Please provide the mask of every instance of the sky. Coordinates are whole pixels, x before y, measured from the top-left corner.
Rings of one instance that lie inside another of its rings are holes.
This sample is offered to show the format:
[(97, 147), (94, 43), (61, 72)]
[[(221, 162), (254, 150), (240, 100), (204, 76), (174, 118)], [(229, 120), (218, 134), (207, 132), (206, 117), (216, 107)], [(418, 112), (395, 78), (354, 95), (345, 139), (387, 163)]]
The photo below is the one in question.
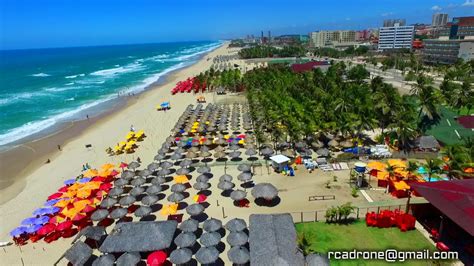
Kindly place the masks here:
[(384, 19), (395, 18), (405, 18), (408, 23), (431, 23), (431, 15), (436, 12), (446, 12), (451, 16), (474, 16), (474, 0), (285, 0), (124, 0), (0, 0), (0, 49), (17, 49), (59, 47), (141, 43), (225, 39), (242, 37), (248, 34), (260, 35), (260, 31), (271, 31), (273, 36), (283, 34), (306, 34), (311, 31), (341, 29), (360, 29), (380, 27)]

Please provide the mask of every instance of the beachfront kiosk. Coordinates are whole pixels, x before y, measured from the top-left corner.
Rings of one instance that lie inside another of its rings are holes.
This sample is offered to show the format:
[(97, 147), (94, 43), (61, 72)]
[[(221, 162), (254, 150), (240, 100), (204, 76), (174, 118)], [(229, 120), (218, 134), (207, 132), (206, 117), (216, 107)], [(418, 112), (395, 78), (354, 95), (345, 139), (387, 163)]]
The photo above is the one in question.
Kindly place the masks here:
[(360, 162), (356, 162), (354, 165), (354, 171), (356, 179), (356, 184), (359, 188), (363, 186), (364, 184), (363, 180), (364, 181), (367, 165), (366, 163)]
[(287, 157), (283, 155), (279, 154), (280, 155), (275, 155), (269, 158), (271, 160), (273, 168), (278, 172), (282, 172), (285, 168), (288, 168), (288, 164), (290, 163), (290, 158)]

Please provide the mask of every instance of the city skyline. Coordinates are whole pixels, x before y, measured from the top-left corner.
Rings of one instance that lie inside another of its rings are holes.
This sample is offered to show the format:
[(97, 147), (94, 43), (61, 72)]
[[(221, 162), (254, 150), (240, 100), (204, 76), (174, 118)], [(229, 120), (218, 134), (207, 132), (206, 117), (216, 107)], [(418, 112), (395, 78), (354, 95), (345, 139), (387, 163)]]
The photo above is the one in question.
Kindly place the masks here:
[(305, 0), (298, 1), (290, 6), (286, 5), (286, 1), (262, 1), (257, 3), (245, 0), (240, 2), (238, 6), (213, 0), (198, 4), (191, 1), (182, 1), (178, 4), (170, 1), (153, 2), (142, 0), (131, 3), (124, 1), (94, 1), (86, 0), (65, 3), (57, 0), (38, 1), (24, 0), (15, 1), (5, 0), (1, 5), (1, 26), (0, 49), (17, 49), (105, 45), (139, 43), (228, 39), (240, 37), (250, 34), (259, 35), (261, 30), (270, 31), (275, 35), (290, 34), (307, 34), (312, 31), (341, 29), (356, 30), (381, 27), (384, 19), (406, 19), (407, 24), (420, 23), (430, 24), (433, 14), (437, 12), (448, 13), (449, 17), (473, 15), (474, 0), (454, 0), (449, 2), (441, 0), (425, 1), (421, 3), (404, 0), (393, 3), (386, 1), (374, 5), (367, 0), (357, 2), (341, 1), (334, 3), (324, 3)]

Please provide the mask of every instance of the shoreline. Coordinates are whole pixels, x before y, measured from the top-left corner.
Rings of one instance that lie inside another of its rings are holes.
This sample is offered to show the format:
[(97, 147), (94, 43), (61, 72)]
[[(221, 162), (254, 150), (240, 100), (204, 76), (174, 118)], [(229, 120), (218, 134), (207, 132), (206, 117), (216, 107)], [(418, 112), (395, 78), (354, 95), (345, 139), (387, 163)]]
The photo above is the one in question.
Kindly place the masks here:
[[(102, 123), (120, 114), (121, 112), (139, 102), (139, 98), (145, 97), (156, 90), (160, 90), (177, 82), (181, 73), (190, 68), (198, 64), (206, 58), (211, 53), (226, 46), (226, 41), (219, 46), (207, 52), (197, 55), (195, 62), (189, 64), (165, 74), (153, 83), (148, 86), (142, 91), (130, 96), (119, 97), (117, 102), (111, 101), (109, 107), (104, 109), (98, 114), (85, 119), (66, 122), (56, 125), (45, 134), (37, 133), (25, 138), (25, 142), (19, 143), (6, 150), (0, 151), (0, 167), (3, 171), (0, 171), (0, 205), (8, 202), (12, 198), (5, 195), (16, 195), (24, 189), (25, 185), (25, 177), (32, 173), (37, 169), (44, 165), (48, 159), (52, 161), (62, 152), (58, 150), (57, 144), (63, 147), (80, 137), (83, 133), (93, 129), (98, 123)], [(23, 158), (19, 161), (17, 158)]]

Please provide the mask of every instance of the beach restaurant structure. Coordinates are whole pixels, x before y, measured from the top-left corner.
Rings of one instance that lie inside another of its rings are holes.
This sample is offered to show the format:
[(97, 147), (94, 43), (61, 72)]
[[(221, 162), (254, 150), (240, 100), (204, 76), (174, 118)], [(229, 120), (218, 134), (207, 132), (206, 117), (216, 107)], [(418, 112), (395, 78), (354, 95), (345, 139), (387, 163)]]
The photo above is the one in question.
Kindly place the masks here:
[(458, 250), (460, 255), (466, 257), (460, 258), (464, 262), (474, 263), (474, 179), (467, 179), (465, 180), (456, 180), (432, 182), (422, 182), (412, 183), (411, 187), (414, 192), (424, 197), (430, 203), (413, 205), (412, 210), (418, 221), (430, 232), (433, 239), (438, 243), (438, 247), (446, 247), (452, 250)]

